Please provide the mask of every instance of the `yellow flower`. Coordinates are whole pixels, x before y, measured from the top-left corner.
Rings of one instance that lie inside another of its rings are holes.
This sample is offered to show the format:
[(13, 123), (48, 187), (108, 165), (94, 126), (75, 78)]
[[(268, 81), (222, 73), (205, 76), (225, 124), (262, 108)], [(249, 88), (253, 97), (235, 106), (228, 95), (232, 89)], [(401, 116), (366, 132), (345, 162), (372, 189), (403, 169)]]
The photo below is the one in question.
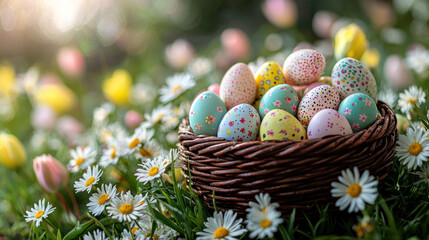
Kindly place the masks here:
[(371, 68), (375, 68), (378, 66), (380, 59), (380, 54), (378, 50), (374, 48), (369, 48), (371, 49), (367, 49), (363, 54), (360, 60)]
[(9, 65), (0, 65), (0, 96), (11, 96), (15, 94), (15, 72), (13, 68)]
[(350, 57), (359, 60), (367, 48), (368, 44), (364, 33), (360, 27), (355, 24), (350, 24), (340, 29), (336, 34), (335, 39), (335, 56), (337, 60), (339, 60), (345, 57)]
[(22, 166), (26, 161), (26, 152), (23, 146), (19, 140), (13, 135), (5, 133), (0, 133), (0, 162), (5, 166), (12, 169), (15, 168)]
[(131, 77), (127, 71), (119, 69), (114, 72), (112, 77), (104, 81), (102, 88), (104, 95), (108, 100), (117, 105), (126, 105), (129, 101), (132, 84), (132, 81)]
[[(184, 181), (184, 177), (181, 171), (181, 168), (175, 168), (175, 175), (176, 183), (180, 183), (180, 182)], [(173, 184), (172, 175), (173, 174), (167, 175), (169, 174), (163, 174), (163, 176), (164, 180), (170, 183), (171, 184)]]
[(76, 103), (76, 99), (74, 93), (70, 89), (63, 85), (59, 84), (46, 84), (48, 85), (43, 85), (38, 89), (36, 90), (35, 95), (35, 101), (40, 104), (44, 104), (48, 105), (54, 109), (59, 115), (72, 109)]

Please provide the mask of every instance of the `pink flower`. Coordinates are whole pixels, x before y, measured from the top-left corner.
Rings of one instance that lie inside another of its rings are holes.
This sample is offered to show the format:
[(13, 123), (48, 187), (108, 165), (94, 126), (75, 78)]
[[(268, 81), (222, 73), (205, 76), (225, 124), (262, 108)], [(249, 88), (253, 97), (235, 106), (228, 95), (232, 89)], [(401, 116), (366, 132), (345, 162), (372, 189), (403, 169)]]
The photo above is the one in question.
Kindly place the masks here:
[(262, 102), (260, 105), (261, 109), (262, 108), (265, 106)]
[(33, 167), (37, 178), (40, 184), (45, 190), (51, 192), (55, 192), (62, 185), (66, 185), (68, 181), (69, 177), (69, 173), (64, 166), (58, 161), (50, 155), (41, 155), (43, 156), (36, 157), (33, 161)]
[(372, 102), (368, 99), (367, 98), (363, 101), (365, 102), (365, 106), (371, 106)]
[(359, 129), (360, 128), (359, 124), (355, 123), (352, 125), (353, 130), (354, 129)]
[(209, 118), (212, 122), (216, 122), (215, 121), (216, 118), (211, 115), (210, 114)]
[(231, 122), (230, 120), (229, 125), (231, 128), (234, 124), (234, 122), (232, 121)]
[(268, 135), (273, 136), (274, 134), (273, 130), (268, 130), (267, 133)]
[(358, 115), (360, 116), (359, 119), (364, 122), (366, 121), (367, 117), (365, 114), (360, 115), (362, 114)]
[(197, 129), (200, 130), (201, 130), (201, 126), (198, 124), (196, 124)]
[(278, 107), (279, 105), (280, 107), (281, 103), (279, 100), (276, 100), (273, 104), (273, 105)]
[(248, 133), (249, 138), (253, 133), (253, 132), (249, 130)]
[(286, 136), (287, 136), (287, 134), (286, 130), (283, 129), (279, 132), (282, 134)]
[(292, 108), (292, 109), (295, 113), (296, 109), (296, 105), (293, 105)]
[(222, 108), (219, 106), (218, 105), (217, 110), (218, 112), (222, 112)]
[(245, 121), (244, 117), (243, 119), (242, 117), (240, 120), (241, 123), (244, 123)]
[(195, 57), (195, 49), (193, 45), (188, 41), (184, 39), (177, 39), (170, 45), (166, 47), (165, 52), (165, 57), (166, 61), (169, 65), (175, 69), (184, 69)]
[(291, 98), (285, 97), (285, 103), (290, 103), (291, 102)]
[(276, 116), (276, 112), (273, 112), (269, 115), (273, 116)]
[(193, 116), (195, 116), (195, 112), (193, 111), (192, 111), (189, 113)]
[(81, 52), (75, 48), (69, 47), (65, 47), (67, 48), (62, 48), (59, 52), (58, 51), (57, 60), (59, 67), (63, 73), (71, 77), (78, 77), (82, 75), (82, 74), (85, 70), (85, 60)]
[(269, 111), (270, 110), (266, 108), (264, 111), (264, 114), (267, 114)]
[(351, 115), (352, 109), (347, 109), (347, 108), (343, 111), (344, 113), (344, 115)]
[(125, 115), (125, 123), (128, 128), (133, 129), (137, 127), (143, 120), (142, 116), (137, 112), (133, 110), (129, 110)]

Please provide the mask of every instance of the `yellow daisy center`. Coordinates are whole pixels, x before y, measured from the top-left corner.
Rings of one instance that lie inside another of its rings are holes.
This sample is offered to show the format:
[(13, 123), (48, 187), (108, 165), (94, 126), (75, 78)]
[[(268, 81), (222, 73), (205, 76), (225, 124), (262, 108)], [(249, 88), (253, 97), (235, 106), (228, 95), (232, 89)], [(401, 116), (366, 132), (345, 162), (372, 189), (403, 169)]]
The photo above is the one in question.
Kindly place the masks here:
[(95, 180), (95, 177), (92, 177), (88, 178), (88, 179), (85, 184), (85, 187), (87, 187), (91, 185)]
[(410, 145), (408, 152), (409, 151), (410, 154), (416, 156), (420, 154), (422, 150), (422, 145), (420, 143), (414, 142)]
[(267, 219), (263, 219), (260, 223), (260, 225), (262, 228), (266, 228), (268, 227), (272, 225), (270, 224), (272, 224), (270, 220), (266, 218)]
[(214, 233), (214, 238), (219, 239), (219, 238), (223, 238), (229, 234), (229, 230), (223, 227), (219, 227)]
[(149, 176), (153, 176), (157, 174), (159, 172), (159, 168), (155, 166), (151, 168), (148, 173)]
[(132, 149), (133, 149), (139, 144), (140, 140), (138, 138), (134, 138), (129, 144), (129, 148)]
[[(152, 236), (154, 240), (159, 240), (159, 237), (155, 234)], [(149, 238), (151, 234), (152, 233), (147, 233), (145, 236)]]
[(35, 215), (35, 218), (39, 219), (39, 218), (43, 216), (44, 212), (45, 211), (40, 211), (42, 210), (38, 211)]
[(168, 217), (169, 219), (171, 217), (171, 213), (169, 211), (165, 210), (162, 211), (162, 212), (164, 216)]
[(156, 123), (160, 121), (164, 116), (164, 115), (165, 114), (161, 113), (159, 114), (154, 118), (154, 122)]
[(173, 93), (175, 94), (182, 89), (182, 86), (178, 85), (177, 85), (173, 87)]
[(126, 203), (124, 204), (119, 208), (119, 212), (123, 214), (129, 214), (133, 212), (133, 206), (130, 204)]
[(408, 103), (413, 104), (417, 102), (417, 98), (415, 97), (411, 97), (409, 98), (408, 99)]
[(104, 204), (109, 200), (108, 197), (109, 199), (109, 194), (102, 194), (99, 198), (98, 203), (99, 205), (103, 205)]
[(140, 206), (144, 204), (144, 202), (142, 201), (138, 203), (138, 206)]
[(141, 156), (146, 157), (152, 157), (152, 150), (148, 149), (149, 150), (146, 150), (142, 148), (138, 150), (140, 151), (139, 152)]
[(359, 196), (361, 192), (362, 189), (360, 185), (356, 183), (351, 184), (348, 188), (347, 191), (347, 193), (353, 198), (355, 198)]
[(75, 166), (79, 166), (86, 160), (84, 158), (80, 157), (79, 157), (76, 159)]
[(131, 231), (132, 235), (135, 235), (135, 232), (140, 229), (137, 227), (133, 227)]
[(112, 146), (112, 150), (113, 150), (110, 155), (111, 160), (112, 159), (116, 157), (116, 147)]

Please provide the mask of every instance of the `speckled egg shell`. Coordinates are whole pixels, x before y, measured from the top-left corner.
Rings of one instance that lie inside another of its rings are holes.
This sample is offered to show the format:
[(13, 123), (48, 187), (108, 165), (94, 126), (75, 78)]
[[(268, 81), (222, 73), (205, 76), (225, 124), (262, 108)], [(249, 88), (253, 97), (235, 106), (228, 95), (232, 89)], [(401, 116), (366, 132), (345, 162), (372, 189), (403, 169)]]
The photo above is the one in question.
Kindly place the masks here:
[(227, 112), (224, 116), (219, 126), (217, 136), (227, 139), (227, 140), (240, 142), (256, 140), (258, 136), (260, 124), (260, 117), (258, 113), (254, 107), (248, 104), (241, 104), (234, 107)]
[(260, 133), (261, 141), (274, 140), (302, 140), (306, 139), (306, 131), (302, 125), (294, 116), (287, 112), (283, 110), (279, 109), (274, 109), (267, 113), (263, 119), (261, 123)]
[(261, 99), (268, 90), (273, 87), (280, 84), (284, 84), (286, 82), (281, 66), (277, 63), (272, 61), (268, 61), (261, 66), (256, 73), (256, 77), (255, 81), (256, 85), (256, 97), (257, 99)]
[(304, 96), (310, 91), (316, 87), (324, 85), (329, 85), (321, 82), (315, 82), (311, 84), (306, 87), (303, 94)]
[(315, 50), (309, 49), (304, 49), (293, 52), (285, 61), (283, 68), (286, 80), (286, 83), (293, 85), (308, 85), (312, 83), (317, 80), (322, 73), (324, 69), (325, 65), (325, 59), (322, 54)]
[(259, 113), (262, 119), (270, 110), (276, 109), (281, 109), (286, 111), (293, 115), (295, 115), (299, 104), (299, 100), (298, 95), (294, 88), (287, 84), (282, 84), (272, 88), (265, 94), (261, 100), (259, 107)]
[(341, 103), (338, 111), (347, 119), (349, 123), (352, 128), (353, 132), (357, 132), (361, 130), (366, 128), (377, 120), (378, 111), (375, 103), (371, 97), (365, 94), (361, 93), (354, 93), (345, 98)]
[(312, 119), (309, 124), (307, 130), (309, 140), (310, 139), (317, 138), (321, 138), (325, 136), (336, 135), (343, 135), (352, 134), (351, 128), (346, 118), (337, 111), (332, 109), (324, 109), (316, 114)]
[(251, 71), (246, 64), (242, 63), (237, 63), (230, 68), (226, 73), (223, 78), (220, 87), (220, 97), (224, 102), (227, 108), (230, 109), (235, 106), (243, 103), (252, 104), (255, 99), (256, 87), (255, 80)]
[(340, 96), (337, 90), (331, 86), (327, 85), (323, 85), (315, 88), (308, 92), (302, 99), (300, 103), (297, 116), (300, 122), (305, 126), (307, 126), (313, 116), (318, 112), (324, 109), (338, 109), (340, 102)]
[(335, 64), (331, 74), (332, 80), (332, 86), (339, 90), (340, 94), (343, 99), (352, 94), (360, 92), (368, 95), (373, 98), (374, 101), (378, 101), (376, 97), (377, 89), (376, 82), (369, 68), (358, 60), (351, 58), (343, 58)]
[(217, 94), (209, 91), (205, 91), (197, 96), (194, 100), (191, 106), (189, 116), (189, 120), (190, 126), (196, 135), (205, 135), (216, 136), (219, 125), (223, 117), (227, 111), (225, 104), (222, 101)]

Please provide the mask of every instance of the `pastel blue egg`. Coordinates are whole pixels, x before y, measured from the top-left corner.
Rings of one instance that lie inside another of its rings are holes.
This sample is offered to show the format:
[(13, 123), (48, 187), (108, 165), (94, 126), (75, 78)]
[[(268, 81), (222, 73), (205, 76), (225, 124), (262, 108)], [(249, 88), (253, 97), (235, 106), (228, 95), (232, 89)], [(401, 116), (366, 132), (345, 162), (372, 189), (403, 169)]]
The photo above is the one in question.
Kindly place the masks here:
[(189, 116), (189, 120), (190, 126), (196, 135), (203, 135), (216, 136), (219, 125), (223, 117), (227, 111), (226, 107), (224, 103), (216, 93), (209, 91), (205, 91), (198, 95), (194, 100), (191, 106)]
[(256, 140), (258, 136), (260, 124), (260, 117), (258, 113), (254, 107), (248, 104), (240, 104), (230, 109), (224, 116), (219, 126), (217, 136), (222, 137), (228, 140), (233, 141), (242, 142)]
[(366, 128), (377, 120), (377, 116), (378, 110), (376, 105), (373, 99), (369, 96), (363, 93), (354, 93), (345, 98), (340, 104), (338, 111), (347, 119), (351, 127), (353, 132), (357, 132)]
[(296, 112), (299, 105), (299, 100), (298, 95), (295, 89), (291, 86), (287, 84), (281, 84), (276, 86), (269, 89), (263, 96), (259, 105), (259, 113), (262, 118), (270, 111), (274, 109), (279, 109), (284, 110), (288, 112), (293, 115), (296, 115)]

